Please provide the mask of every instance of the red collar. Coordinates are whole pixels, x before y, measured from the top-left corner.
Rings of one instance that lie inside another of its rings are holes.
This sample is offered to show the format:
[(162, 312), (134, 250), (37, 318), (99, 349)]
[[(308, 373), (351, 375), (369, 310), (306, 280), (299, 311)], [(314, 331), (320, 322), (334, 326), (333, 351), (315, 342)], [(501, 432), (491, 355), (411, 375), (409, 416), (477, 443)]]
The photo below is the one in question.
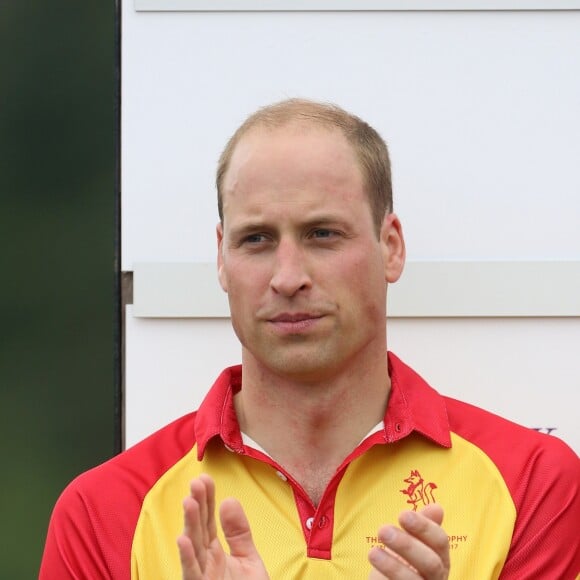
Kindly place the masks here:
[[(387, 356), (391, 381), (391, 390), (384, 420), (384, 431), (378, 433), (384, 442), (392, 443), (416, 432), (444, 447), (451, 447), (449, 423), (444, 398), (433, 389), (416, 373), (393, 354), (389, 352)], [(242, 367), (238, 365), (225, 369), (219, 376), (202, 403), (197, 413), (195, 427), (198, 455), (201, 461), (209, 440), (216, 436), (221, 438), (225, 446), (238, 453), (244, 453), (242, 438), (233, 403), (233, 396), (241, 389)]]
[(401, 439), (413, 432), (417, 432), (436, 443), (444, 447), (451, 447), (450, 429), (445, 400), (439, 393), (429, 386), (425, 380), (389, 351), (388, 356), (389, 372), (391, 379), (391, 391), (384, 420), (386, 442), (392, 442)]

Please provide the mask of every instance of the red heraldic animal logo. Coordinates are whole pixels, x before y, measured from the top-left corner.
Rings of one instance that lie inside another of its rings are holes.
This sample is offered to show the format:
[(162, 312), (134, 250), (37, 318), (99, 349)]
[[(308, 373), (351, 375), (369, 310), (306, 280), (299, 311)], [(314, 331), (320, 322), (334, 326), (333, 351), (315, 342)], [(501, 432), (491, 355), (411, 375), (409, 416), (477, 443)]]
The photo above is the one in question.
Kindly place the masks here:
[(400, 490), (404, 495), (408, 496), (407, 503), (413, 505), (413, 511), (417, 511), (418, 507), (423, 507), (436, 501), (433, 494), (433, 490), (437, 488), (437, 484), (430, 482), (425, 484), (424, 480), (418, 470), (412, 470), (409, 477), (403, 480), (408, 484), (408, 488)]

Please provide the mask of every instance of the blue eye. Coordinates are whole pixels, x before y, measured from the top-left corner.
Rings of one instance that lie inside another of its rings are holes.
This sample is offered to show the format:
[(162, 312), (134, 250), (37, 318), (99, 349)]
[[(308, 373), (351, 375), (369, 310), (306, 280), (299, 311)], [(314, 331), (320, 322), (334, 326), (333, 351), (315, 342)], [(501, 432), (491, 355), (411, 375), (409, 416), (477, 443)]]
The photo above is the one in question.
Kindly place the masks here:
[(335, 233), (336, 232), (326, 229), (318, 229), (313, 231), (313, 237), (317, 238), (321, 238), (324, 239), (332, 237)]
[(265, 241), (266, 237), (264, 234), (252, 234), (247, 236), (244, 240), (245, 243), (256, 244)]

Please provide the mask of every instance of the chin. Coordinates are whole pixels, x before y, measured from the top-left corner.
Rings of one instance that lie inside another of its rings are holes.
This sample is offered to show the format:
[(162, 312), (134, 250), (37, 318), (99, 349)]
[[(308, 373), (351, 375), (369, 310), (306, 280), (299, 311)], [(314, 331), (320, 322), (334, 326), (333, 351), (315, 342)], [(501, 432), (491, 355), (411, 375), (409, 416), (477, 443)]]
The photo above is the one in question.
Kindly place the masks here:
[(273, 373), (286, 378), (304, 382), (312, 382), (324, 380), (337, 372), (337, 364), (316, 354), (309, 354), (309, 356), (299, 356), (277, 357), (273, 360), (265, 361), (265, 366), (269, 368)]

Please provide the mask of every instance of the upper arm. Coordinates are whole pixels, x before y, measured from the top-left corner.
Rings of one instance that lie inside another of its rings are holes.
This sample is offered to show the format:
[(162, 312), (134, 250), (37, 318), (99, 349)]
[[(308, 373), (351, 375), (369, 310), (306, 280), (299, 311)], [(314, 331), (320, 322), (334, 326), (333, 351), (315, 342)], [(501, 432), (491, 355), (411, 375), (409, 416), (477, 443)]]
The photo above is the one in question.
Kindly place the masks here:
[(558, 439), (554, 438), (549, 445), (537, 451), (530, 459), (521, 478), (521, 482), (516, 503), (518, 513), (510, 550), (500, 578), (504, 580), (519, 580), (543, 578), (573, 579), (580, 573), (580, 461), (576, 454)]

